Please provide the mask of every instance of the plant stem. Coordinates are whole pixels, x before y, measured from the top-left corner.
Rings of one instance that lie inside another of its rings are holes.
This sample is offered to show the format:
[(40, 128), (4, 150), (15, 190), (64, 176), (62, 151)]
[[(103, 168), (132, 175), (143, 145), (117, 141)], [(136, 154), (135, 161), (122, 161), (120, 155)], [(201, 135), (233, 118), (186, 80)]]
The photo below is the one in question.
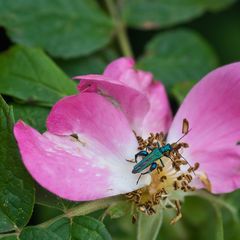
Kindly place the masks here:
[(113, 1), (114, 0), (105, 0), (106, 5), (115, 24), (116, 28), (116, 33), (120, 47), (124, 56), (128, 56), (133, 57), (133, 53), (131, 48), (130, 45), (126, 31), (126, 28), (124, 23), (120, 16), (119, 12), (117, 10), (116, 6)]
[(214, 209), (216, 214), (216, 232), (215, 230), (216, 238), (218, 240), (224, 240), (224, 235), (223, 222), (221, 210), (216, 204), (213, 204)]
[(114, 196), (116, 197), (104, 198), (106, 199), (101, 199), (94, 201), (84, 203), (79, 205), (79, 206), (68, 209), (65, 213), (49, 220), (38, 225), (36, 226), (42, 227), (46, 227), (50, 225), (56, 221), (60, 219), (65, 217), (70, 218), (77, 216), (84, 215), (91, 213), (98, 210), (106, 208), (114, 204), (121, 202), (125, 200), (126, 199), (121, 196)]

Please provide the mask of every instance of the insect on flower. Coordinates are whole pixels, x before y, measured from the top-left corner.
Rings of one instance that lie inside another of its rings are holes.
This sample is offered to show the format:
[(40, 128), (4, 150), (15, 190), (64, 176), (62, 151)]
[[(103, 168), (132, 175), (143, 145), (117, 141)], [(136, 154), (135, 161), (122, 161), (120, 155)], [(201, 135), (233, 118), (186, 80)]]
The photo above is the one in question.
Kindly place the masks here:
[[(176, 165), (173, 159), (171, 158), (170, 153), (174, 153), (174, 151), (178, 150), (182, 147), (188, 145), (184, 144), (177, 144), (189, 131), (189, 124), (188, 122), (185, 118), (183, 121), (183, 131), (181, 131), (185, 134), (173, 144), (166, 143), (168, 144), (164, 144), (164, 142), (159, 137), (155, 142), (151, 141), (145, 148), (145, 150), (142, 150), (135, 155), (135, 160), (126, 160), (133, 163), (137, 163), (134, 167), (131, 173), (137, 174), (135, 173), (140, 173), (140, 175), (137, 181), (137, 183), (138, 183), (142, 175), (148, 174), (155, 170), (156, 169), (160, 169), (165, 166), (162, 160), (162, 157), (165, 156), (171, 159), (175, 167)], [(137, 162), (137, 158), (140, 156), (144, 157), (143, 158), (140, 162)], [(161, 166), (160, 166), (155, 162), (159, 160), (161, 162)], [(149, 167), (151, 168), (145, 172), (141, 172), (144, 170)], [(184, 161), (190, 165), (186, 160)], [(182, 154), (180, 158), (183, 158)]]
[[(137, 137), (139, 144), (139, 151), (135, 156), (135, 161), (127, 160), (135, 163), (139, 156), (143, 156), (144, 158), (133, 167), (132, 174), (140, 173), (137, 183), (143, 175), (151, 173), (152, 181), (150, 185), (146, 188), (142, 188), (126, 195), (128, 198), (135, 203), (139, 210), (149, 215), (155, 213), (155, 206), (160, 204), (165, 207), (170, 206), (176, 209), (177, 216), (172, 219), (171, 223), (174, 223), (181, 218), (181, 202), (170, 195), (174, 192), (186, 192), (196, 190), (190, 184), (196, 174), (194, 173), (199, 167), (199, 163), (195, 163), (192, 167), (180, 152), (181, 149), (189, 147), (187, 143), (180, 142), (189, 132), (189, 122), (185, 119), (183, 120), (182, 131), (183, 135), (177, 141), (172, 144), (166, 143), (166, 138), (164, 137), (164, 133), (156, 134), (151, 133), (149, 138), (144, 141), (141, 137)], [(188, 169), (183, 169), (187, 165), (188, 165)], [(143, 173), (142, 171), (146, 169), (149, 169)], [(152, 171), (157, 170), (157, 173)]]
[[(152, 73), (134, 69), (134, 61), (130, 58), (120, 58), (109, 64), (102, 75), (94, 74), (76, 77), (80, 82), (78, 86), (79, 94), (65, 97), (54, 105), (47, 119), (47, 131), (41, 134), (21, 121), (17, 122), (14, 128), (14, 133), (19, 147), (23, 162), (30, 173), (37, 182), (46, 189), (63, 198), (75, 201), (87, 201), (121, 194), (125, 194), (127, 199), (135, 203), (135, 211), (139, 210), (149, 215), (155, 213), (157, 207), (176, 209), (176, 216), (171, 223), (175, 223), (181, 216), (181, 201), (189, 192), (204, 188), (213, 193), (224, 193), (232, 191), (240, 187), (240, 150), (238, 144), (240, 133), (240, 63), (231, 64), (217, 69), (210, 73), (195, 85), (183, 102), (173, 120), (170, 107), (164, 87), (160, 81), (154, 83)], [(138, 160), (134, 164), (128, 161), (130, 159)]]

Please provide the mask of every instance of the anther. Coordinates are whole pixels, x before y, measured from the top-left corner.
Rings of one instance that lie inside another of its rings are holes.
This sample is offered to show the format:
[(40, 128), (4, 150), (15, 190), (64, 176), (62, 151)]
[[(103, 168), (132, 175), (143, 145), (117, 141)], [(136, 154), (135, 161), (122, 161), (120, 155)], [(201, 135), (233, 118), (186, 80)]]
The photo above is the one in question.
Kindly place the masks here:
[(197, 161), (194, 165), (194, 171), (196, 171), (199, 167), (200, 165)]
[(177, 212), (176, 217), (175, 217), (171, 220), (170, 224), (175, 224), (182, 216), (180, 208), (181, 209), (180, 201), (176, 201), (174, 202), (176, 207)]
[(187, 174), (183, 177), (188, 181), (189, 184), (191, 182), (192, 178), (193, 177), (189, 174)]
[(165, 189), (166, 188), (162, 188), (161, 192), (162, 190), (162, 194), (163, 193), (167, 195), (168, 194)]
[(175, 180), (173, 184), (174, 190), (176, 190), (180, 188), (180, 187), (179, 183), (176, 181)]
[(163, 176), (160, 178), (160, 182), (165, 182), (163, 181), (167, 180), (167, 176)]
[(181, 176), (177, 177), (177, 180), (182, 180), (183, 176), (184, 175), (179, 175)]

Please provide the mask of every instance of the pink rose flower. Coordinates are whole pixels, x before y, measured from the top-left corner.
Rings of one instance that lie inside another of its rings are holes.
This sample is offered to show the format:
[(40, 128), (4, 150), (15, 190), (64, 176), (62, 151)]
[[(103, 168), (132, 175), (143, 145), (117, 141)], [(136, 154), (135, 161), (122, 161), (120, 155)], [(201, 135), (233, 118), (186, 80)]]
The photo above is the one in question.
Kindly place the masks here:
[[(47, 131), (41, 134), (21, 121), (16, 122), (14, 131), (24, 164), (34, 179), (45, 188), (63, 198), (76, 201), (92, 200), (127, 193), (128, 197), (136, 202), (140, 209), (150, 214), (154, 206), (159, 203), (159, 199), (168, 197), (170, 205), (173, 201), (179, 209), (178, 194), (205, 187), (215, 193), (227, 193), (240, 187), (240, 146), (236, 146), (240, 138), (240, 63), (231, 64), (217, 69), (210, 73), (194, 86), (182, 104), (173, 120), (167, 96), (163, 85), (159, 81), (154, 83), (152, 73), (134, 69), (134, 61), (129, 58), (121, 58), (114, 61), (107, 67), (102, 75), (89, 75), (76, 77), (80, 82), (78, 95), (65, 97), (55, 104), (50, 113), (47, 120)], [(182, 139), (184, 148), (178, 149), (162, 159), (164, 166), (158, 163), (158, 169), (142, 176), (138, 183), (139, 174), (133, 174), (132, 170), (135, 164), (125, 160), (131, 160), (147, 144), (165, 143), (162, 133), (167, 134), (166, 142), (172, 144), (182, 137), (182, 127), (183, 119), (187, 119), (190, 125), (191, 131)], [(148, 211), (146, 199), (153, 202)], [(147, 142), (141, 142), (148, 137)], [(136, 195), (142, 198), (136, 200)]]

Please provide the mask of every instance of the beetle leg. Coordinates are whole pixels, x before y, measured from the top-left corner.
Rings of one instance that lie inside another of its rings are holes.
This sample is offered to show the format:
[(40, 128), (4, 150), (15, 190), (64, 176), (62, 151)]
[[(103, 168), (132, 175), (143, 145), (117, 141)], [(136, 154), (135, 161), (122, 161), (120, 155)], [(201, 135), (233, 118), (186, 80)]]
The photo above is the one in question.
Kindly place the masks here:
[(143, 151), (138, 152), (135, 156), (135, 161), (137, 164), (137, 159), (139, 156), (143, 156), (144, 157), (148, 155), (148, 152), (143, 150)]
[(148, 155), (148, 152), (143, 150), (144, 151), (141, 151), (136, 154), (134, 159), (129, 159), (131, 160), (126, 159), (126, 161), (133, 163), (137, 163), (137, 158), (140, 156), (144, 157)]
[(160, 159), (160, 160), (162, 167), (166, 167), (165, 166), (161, 158)]
[(141, 176), (149, 173), (153, 171), (157, 168), (157, 165), (154, 161), (151, 165), (149, 170), (145, 172), (141, 173), (138, 179), (136, 184), (138, 184), (139, 180), (140, 180)]
[(126, 159), (125, 160), (132, 163), (136, 163), (137, 162), (133, 159), (130, 160)]
[(147, 146), (146, 149), (152, 151), (153, 151), (153, 148), (149, 146)]
[(140, 175), (136, 183), (136, 185), (137, 185), (142, 175), (143, 175), (147, 174), (151, 172), (150, 170), (149, 170), (145, 172), (140, 174)]

